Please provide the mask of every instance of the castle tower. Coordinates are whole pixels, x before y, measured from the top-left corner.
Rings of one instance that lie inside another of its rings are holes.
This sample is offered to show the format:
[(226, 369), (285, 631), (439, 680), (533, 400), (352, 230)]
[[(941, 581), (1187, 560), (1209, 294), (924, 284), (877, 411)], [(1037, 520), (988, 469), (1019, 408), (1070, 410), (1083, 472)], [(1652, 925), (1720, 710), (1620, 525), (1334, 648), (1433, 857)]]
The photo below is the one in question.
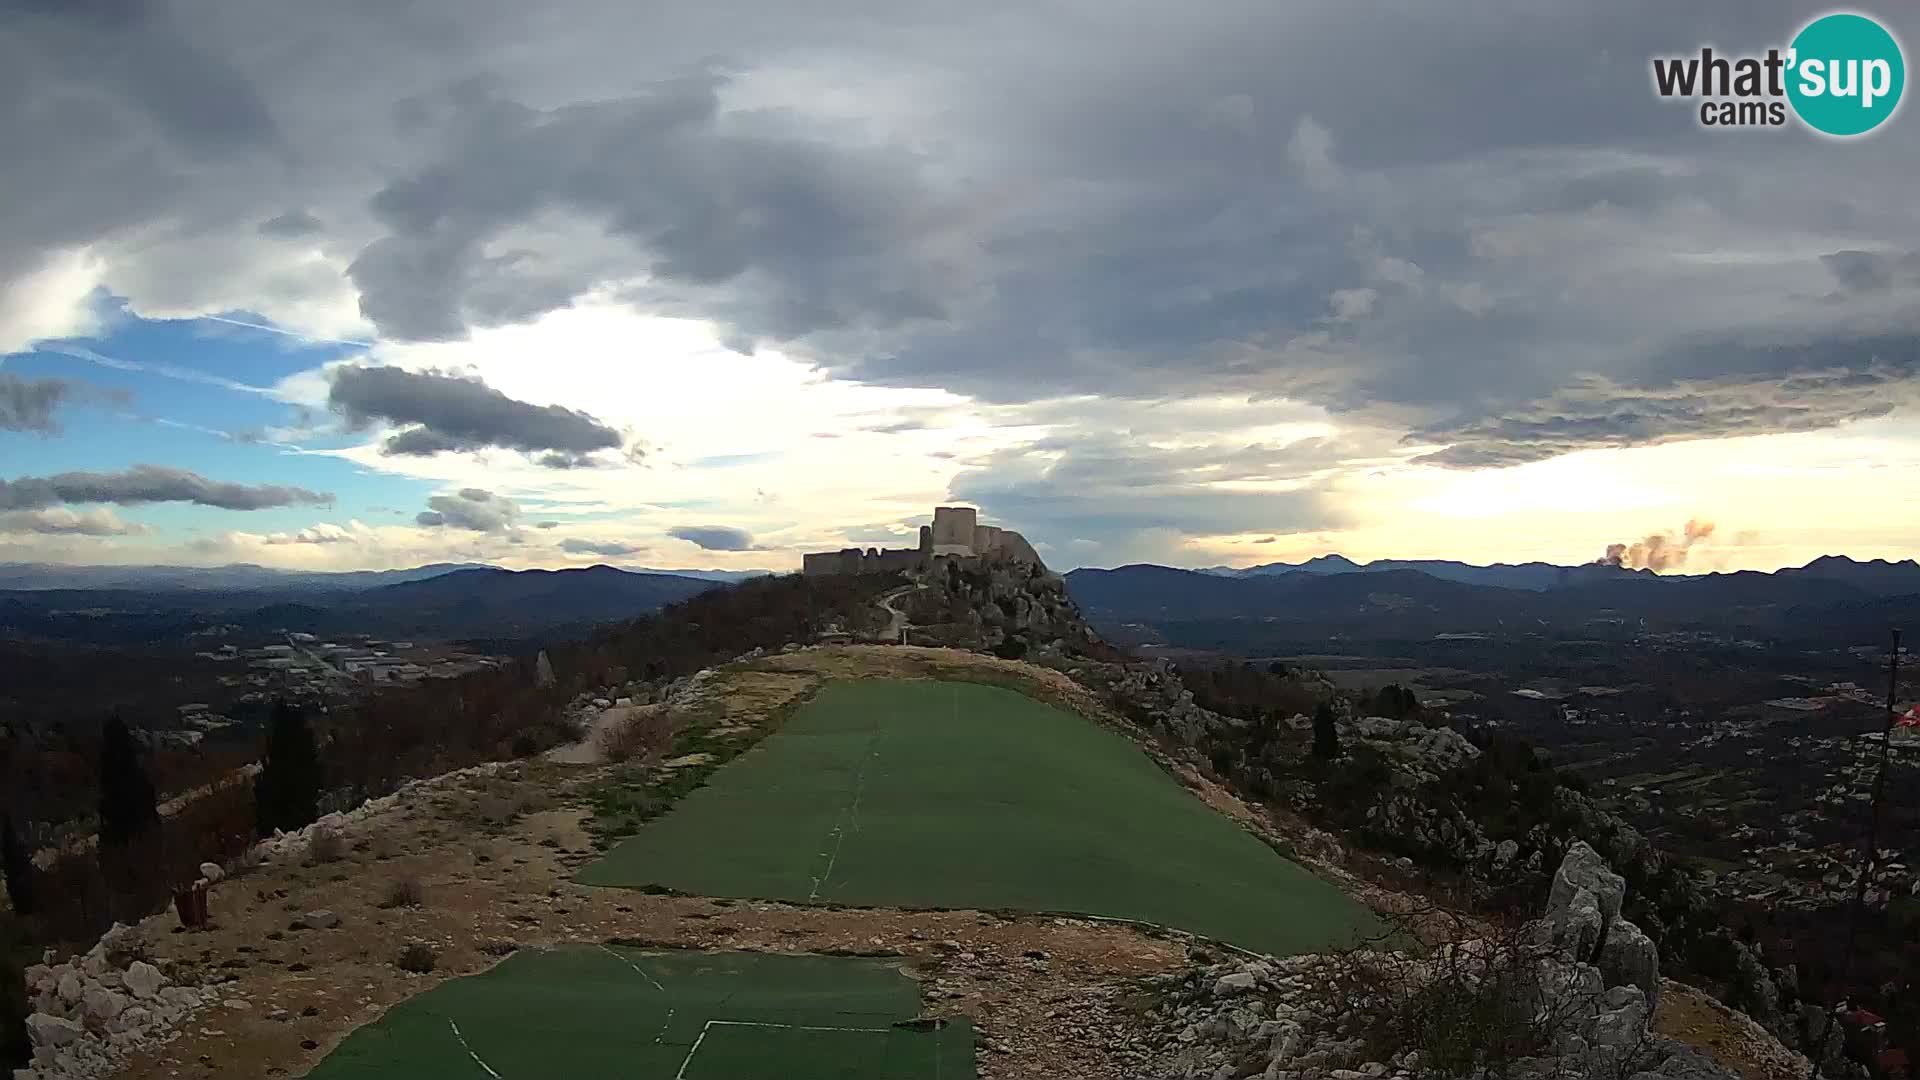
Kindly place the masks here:
[(957, 555), (968, 556), (976, 554), (974, 543), (977, 524), (977, 509), (970, 507), (936, 507), (931, 530), (932, 551), (934, 555)]

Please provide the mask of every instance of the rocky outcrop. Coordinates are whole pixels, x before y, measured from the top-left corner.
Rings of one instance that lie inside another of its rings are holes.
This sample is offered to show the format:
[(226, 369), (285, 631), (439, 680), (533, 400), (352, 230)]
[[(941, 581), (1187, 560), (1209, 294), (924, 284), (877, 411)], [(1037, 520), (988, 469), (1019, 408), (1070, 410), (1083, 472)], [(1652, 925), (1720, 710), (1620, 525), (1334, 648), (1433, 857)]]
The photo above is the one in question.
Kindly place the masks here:
[[(1457, 1071), (1516, 1078), (1576, 1077), (1612, 1080), (1732, 1080), (1737, 1075), (1697, 1052), (1651, 1031), (1650, 1020), (1660, 983), (1657, 958), (1643, 932), (1619, 915), (1625, 883), (1590, 846), (1576, 844), (1556, 871), (1554, 898), (1544, 915), (1516, 938), (1474, 938), (1414, 953), (1380, 951), (1324, 956), (1238, 958), (1193, 968), (1155, 984), (1161, 999), (1148, 1016), (1157, 1031), (1154, 1075), (1221, 1080), (1240, 1077), (1297, 1080), (1397, 1080)], [(1461, 1025), (1492, 1022), (1502, 1027), (1461, 1036)]]
[(60, 963), (47, 962), (29, 967), (24, 976), (33, 1011), (26, 1022), (33, 1053), (30, 1066), (14, 1071), (15, 1080), (49, 1080), (98, 1076), (114, 1071), (133, 1051), (164, 1041), (173, 1028), (208, 998), (200, 989), (175, 985), (156, 967), (140, 959), (145, 947), (138, 929), (117, 924), (87, 953)]

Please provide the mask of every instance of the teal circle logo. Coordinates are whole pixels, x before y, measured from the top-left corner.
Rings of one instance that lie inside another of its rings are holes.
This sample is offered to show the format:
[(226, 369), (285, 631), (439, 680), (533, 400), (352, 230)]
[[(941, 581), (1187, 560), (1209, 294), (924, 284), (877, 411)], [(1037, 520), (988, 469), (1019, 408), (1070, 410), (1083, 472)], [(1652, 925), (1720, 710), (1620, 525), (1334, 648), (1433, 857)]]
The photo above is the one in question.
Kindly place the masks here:
[(1852, 13), (1834, 13), (1816, 19), (1801, 30), (1791, 43), (1787, 93), (1795, 113), (1810, 127), (1829, 136), (1850, 137), (1873, 131), (1895, 113), (1904, 89), (1904, 59), (1894, 36), (1872, 18)]

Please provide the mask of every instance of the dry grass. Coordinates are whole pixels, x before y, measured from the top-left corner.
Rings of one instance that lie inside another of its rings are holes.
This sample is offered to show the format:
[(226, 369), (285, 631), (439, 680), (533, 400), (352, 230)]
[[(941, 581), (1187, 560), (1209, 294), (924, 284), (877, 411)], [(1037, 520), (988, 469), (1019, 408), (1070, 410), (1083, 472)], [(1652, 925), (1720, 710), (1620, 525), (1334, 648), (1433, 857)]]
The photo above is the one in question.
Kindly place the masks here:
[(604, 760), (614, 762), (645, 761), (656, 757), (670, 745), (677, 720), (664, 708), (656, 706), (634, 707), (627, 717), (600, 730), (596, 737), (597, 747)]
[(424, 886), (418, 878), (409, 876), (397, 879), (389, 883), (380, 906), (387, 909), (405, 908), (410, 909), (418, 909), (425, 906), (426, 898)]
[(416, 942), (403, 947), (394, 964), (402, 970), (419, 974), (426, 974), (434, 970), (437, 962), (437, 954), (430, 945)]
[(312, 831), (308, 848), (307, 863), (314, 866), (336, 862), (344, 858), (347, 852), (347, 845), (339, 833), (331, 829), (318, 827)]

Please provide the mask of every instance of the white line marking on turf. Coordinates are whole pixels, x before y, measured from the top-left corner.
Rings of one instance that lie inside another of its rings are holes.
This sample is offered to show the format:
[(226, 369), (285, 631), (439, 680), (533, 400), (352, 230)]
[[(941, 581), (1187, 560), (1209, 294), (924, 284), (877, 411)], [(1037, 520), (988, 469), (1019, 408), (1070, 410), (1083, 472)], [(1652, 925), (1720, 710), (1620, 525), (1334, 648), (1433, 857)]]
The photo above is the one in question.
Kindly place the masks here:
[(596, 945), (600, 949), (621, 962), (637, 973), (644, 979), (662, 993), (666, 993), (666, 988), (647, 972), (607, 946), (603, 943)]
[(752, 1027), (821, 1032), (891, 1033), (895, 1028), (870, 1028), (802, 1025), (766, 1022), (711, 1020), (706, 1022), (677, 1071), (674, 1080), (684, 1080), (686, 1071), (710, 1030), (715, 1027)]
[(495, 1080), (502, 1080), (501, 1076), (476, 1053), (467, 1043), (454, 1020), (450, 1016), (447, 1019), (449, 1026), (456, 1038), (472, 1059), (477, 1064), (491, 1077)]
[[(883, 732), (881, 727), (877, 726), (869, 745), (869, 753), (856, 776), (856, 783), (853, 798), (848, 807), (843, 809), (839, 818), (850, 818), (851, 831), (860, 832), (859, 817), (859, 805), (863, 796), (865, 779), (870, 765), (878, 756), (878, 748)], [(824, 875), (812, 878), (813, 885), (808, 898), (809, 902), (816, 901), (821, 888), (829, 881), (847, 831), (847, 826), (837, 820), (832, 832), (836, 839)]]
[[(663, 994), (667, 993), (665, 987), (654, 977), (627, 958), (621, 955), (602, 943), (597, 943), (597, 947), (624, 963)], [(661, 1043), (669, 1029), (676, 1011), (670, 1004), (661, 1028), (653, 1041), (654, 1045)]]

